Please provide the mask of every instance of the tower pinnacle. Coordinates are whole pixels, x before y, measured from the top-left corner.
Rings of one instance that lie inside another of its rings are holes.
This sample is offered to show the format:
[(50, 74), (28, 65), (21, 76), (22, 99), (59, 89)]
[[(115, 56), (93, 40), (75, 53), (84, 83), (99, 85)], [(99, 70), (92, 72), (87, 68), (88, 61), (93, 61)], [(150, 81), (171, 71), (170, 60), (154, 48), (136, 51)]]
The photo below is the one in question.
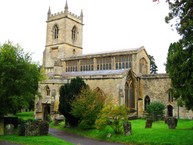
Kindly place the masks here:
[(68, 10), (68, 5), (67, 0), (66, 0), (65, 9), (66, 13)]
[(80, 17), (82, 22), (83, 22), (83, 10), (81, 9)]
[(48, 14), (47, 12), (48, 16), (51, 14), (51, 10), (49, 5)]

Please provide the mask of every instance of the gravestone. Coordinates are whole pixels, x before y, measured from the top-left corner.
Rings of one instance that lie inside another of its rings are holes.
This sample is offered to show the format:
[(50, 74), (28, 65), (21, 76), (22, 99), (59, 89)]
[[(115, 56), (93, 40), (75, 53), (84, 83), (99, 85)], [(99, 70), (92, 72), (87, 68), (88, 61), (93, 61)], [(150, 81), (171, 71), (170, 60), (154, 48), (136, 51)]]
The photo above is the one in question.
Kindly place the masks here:
[(174, 117), (168, 117), (166, 121), (168, 125), (169, 129), (175, 129), (177, 126), (177, 119)]
[(152, 124), (153, 120), (152, 118), (147, 118), (146, 120), (146, 124), (145, 128), (152, 128)]
[(132, 132), (131, 122), (125, 122), (123, 123), (124, 133), (126, 136), (131, 134)]
[(5, 131), (6, 135), (10, 135), (13, 134), (14, 130), (14, 125), (12, 124), (7, 124), (5, 127)]

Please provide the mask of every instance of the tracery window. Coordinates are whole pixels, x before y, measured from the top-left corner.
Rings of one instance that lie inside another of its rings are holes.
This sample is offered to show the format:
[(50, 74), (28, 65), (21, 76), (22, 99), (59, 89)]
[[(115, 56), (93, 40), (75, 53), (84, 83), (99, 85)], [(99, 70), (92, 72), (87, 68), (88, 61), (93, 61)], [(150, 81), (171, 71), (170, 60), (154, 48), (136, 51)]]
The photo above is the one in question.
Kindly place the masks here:
[(54, 25), (53, 30), (53, 37), (54, 39), (58, 39), (59, 33), (59, 29), (57, 25)]
[(125, 56), (117, 56), (115, 57), (116, 69), (127, 69), (132, 67), (132, 58), (129, 54), (129, 56), (127, 55), (123, 55)]
[(94, 69), (94, 64), (93, 59), (83, 59), (85, 60), (80, 60), (80, 71), (93, 71)]
[(66, 64), (66, 72), (74, 72), (78, 71), (78, 61), (67, 61)]
[(72, 29), (72, 40), (75, 40), (73, 41), (77, 40), (77, 27), (75, 25)]
[(112, 67), (111, 62), (111, 57), (105, 57), (103, 58), (97, 58), (97, 70), (111, 70), (112, 69), (111, 65)]

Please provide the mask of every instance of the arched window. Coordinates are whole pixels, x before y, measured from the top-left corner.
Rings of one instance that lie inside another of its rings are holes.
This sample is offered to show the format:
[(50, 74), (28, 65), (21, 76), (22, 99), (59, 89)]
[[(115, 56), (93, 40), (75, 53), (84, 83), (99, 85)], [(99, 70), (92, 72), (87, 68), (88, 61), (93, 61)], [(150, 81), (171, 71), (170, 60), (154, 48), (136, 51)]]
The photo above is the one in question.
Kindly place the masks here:
[(150, 104), (150, 100), (149, 96), (146, 96), (144, 100), (144, 110), (146, 111), (147, 110), (147, 106)]
[(128, 78), (127, 82), (125, 84), (125, 105), (131, 109), (135, 109), (135, 103), (134, 88), (133, 83), (131, 78)]
[(47, 85), (46, 87), (46, 95), (49, 96), (50, 96), (50, 89)]
[(75, 25), (72, 29), (72, 40), (75, 40), (73, 41), (77, 40), (77, 27)]
[(59, 29), (57, 25), (54, 25), (53, 30), (53, 37), (54, 39), (58, 39), (59, 31)]

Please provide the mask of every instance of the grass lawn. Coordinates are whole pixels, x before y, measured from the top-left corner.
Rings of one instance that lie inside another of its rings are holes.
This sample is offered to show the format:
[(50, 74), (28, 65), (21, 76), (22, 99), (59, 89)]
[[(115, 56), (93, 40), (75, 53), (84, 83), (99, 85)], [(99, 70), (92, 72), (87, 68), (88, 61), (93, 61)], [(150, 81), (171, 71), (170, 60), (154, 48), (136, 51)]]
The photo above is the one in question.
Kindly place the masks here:
[[(64, 122), (60, 123), (59, 125), (55, 126), (51, 122), (50, 126), (67, 132), (70, 132), (93, 138), (100, 140), (105, 140), (115, 142), (120, 142), (128, 144), (142, 145), (146, 144), (147, 145), (193, 145), (193, 120), (178, 120), (178, 125), (176, 129), (168, 129), (168, 126), (162, 121), (154, 122), (152, 126), (152, 128), (146, 129), (145, 126), (145, 120), (143, 119), (139, 119), (137, 120), (132, 120), (130, 121), (132, 125), (132, 135), (128, 136), (126, 136), (122, 134), (118, 135), (114, 134), (111, 128), (109, 127), (102, 131), (99, 131), (95, 129), (89, 130), (81, 130), (78, 128), (64, 128)], [(46, 136), (33, 136), (25, 137), (14, 135), (8, 135), (6, 136), (0, 136), (0, 140), (4, 140), (16, 143), (18, 143), (26, 145), (72, 145), (72, 144), (62, 140), (50, 135)], [(25, 112), (23, 113), (19, 113), (16, 115), (20, 118), (27, 119), (33, 119), (33, 112)], [(110, 132), (112, 135), (109, 139), (107, 136)]]
[(18, 113), (15, 115), (19, 118), (21, 118), (25, 120), (32, 119), (34, 119), (34, 112), (32, 111), (30, 112), (24, 112)]
[[(68, 132), (72, 132), (75, 133), (92, 138), (95, 138), (101, 140), (106, 140), (116, 142), (120, 142), (130, 144), (138, 144), (145, 145), (143, 144), (158, 145), (193, 145), (193, 128), (192, 130), (193, 124), (193, 120), (178, 120), (178, 125), (176, 129), (168, 129), (168, 126), (162, 121), (154, 122), (151, 128), (146, 129), (145, 126), (145, 120), (141, 119), (137, 119), (139, 120), (131, 120), (132, 126), (132, 135), (128, 136), (123, 135), (115, 135), (111, 129), (107, 127), (105, 130), (101, 131), (95, 130), (97, 129), (88, 130), (84, 131), (77, 128), (71, 129), (67, 128), (63, 128), (64, 123), (54, 127)], [(109, 139), (107, 136), (108, 133), (111, 133), (112, 135)]]
[(2, 140), (11, 142), (16, 143), (18, 143), (24, 145), (73, 145), (73, 144), (62, 140), (50, 135), (46, 136), (23, 136), (11, 135), (7, 135), (5, 136), (0, 136), (0, 141)]

